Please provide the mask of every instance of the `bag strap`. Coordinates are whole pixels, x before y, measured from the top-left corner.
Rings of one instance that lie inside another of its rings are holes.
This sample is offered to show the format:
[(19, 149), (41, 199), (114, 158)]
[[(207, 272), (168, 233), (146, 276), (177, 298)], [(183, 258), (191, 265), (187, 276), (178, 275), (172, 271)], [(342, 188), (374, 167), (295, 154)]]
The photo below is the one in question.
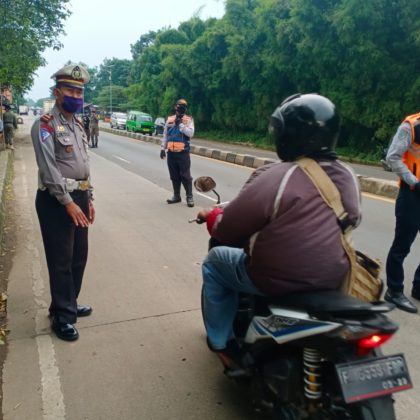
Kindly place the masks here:
[[(335, 185), (330, 178), (322, 168), (315, 160), (308, 158), (302, 158), (297, 161), (297, 164), (311, 180), (317, 189), (323, 199), (330, 208), (332, 208), (337, 218), (337, 221), (341, 229), (341, 238), (343, 247), (349, 259), (351, 271), (355, 270), (357, 265), (356, 257), (356, 253), (352, 245), (352, 241), (351, 236), (352, 226), (349, 220), (348, 214), (345, 210), (343, 206), (340, 193)], [(351, 286), (351, 276), (347, 275), (341, 287), (342, 290), (347, 294), (349, 293)]]
[(352, 230), (352, 226), (350, 222), (348, 213), (344, 208), (342, 202), (340, 192), (330, 178), (322, 168), (314, 159), (306, 158), (300, 158), (296, 163), (306, 174), (311, 180), (326, 203), (331, 208), (332, 208), (337, 217), (337, 221), (341, 229), (344, 236)]

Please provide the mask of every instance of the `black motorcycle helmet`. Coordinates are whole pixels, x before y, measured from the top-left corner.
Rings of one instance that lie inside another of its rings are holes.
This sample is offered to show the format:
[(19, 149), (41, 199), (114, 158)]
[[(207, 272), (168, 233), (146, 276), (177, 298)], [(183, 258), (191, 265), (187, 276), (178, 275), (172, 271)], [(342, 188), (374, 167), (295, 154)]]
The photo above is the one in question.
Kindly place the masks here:
[(285, 99), (271, 116), (270, 129), (274, 136), (277, 154), (281, 160), (288, 161), (292, 161), (301, 156), (322, 157), (336, 158), (334, 150), (338, 139), (339, 129), (339, 117), (334, 104), (327, 98), (317, 94), (296, 94)]

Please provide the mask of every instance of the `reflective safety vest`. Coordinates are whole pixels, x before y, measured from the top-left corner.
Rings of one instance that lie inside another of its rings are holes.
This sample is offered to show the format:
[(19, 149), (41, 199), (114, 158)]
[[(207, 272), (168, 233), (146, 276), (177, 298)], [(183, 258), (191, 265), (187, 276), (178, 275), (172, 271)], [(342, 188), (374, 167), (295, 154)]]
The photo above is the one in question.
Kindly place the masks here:
[[(176, 126), (175, 123), (176, 115), (172, 115), (174, 116), (169, 116), (167, 120), (167, 124), (173, 124), (172, 126), (168, 126), (167, 131), (167, 150), (172, 152), (176, 152), (189, 151), (190, 149), (190, 138), (181, 132), (179, 126)], [(191, 116), (184, 115), (182, 118), (182, 123), (188, 125), (191, 120)]]
[(413, 173), (420, 181), (420, 112), (406, 117), (402, 123), (407, 123), (410, 125), (412, 133), (412, 140), (411, 144), (409, 148), (405, 153), (402, 158), (403, 163), (407, 166), (411, 173)]

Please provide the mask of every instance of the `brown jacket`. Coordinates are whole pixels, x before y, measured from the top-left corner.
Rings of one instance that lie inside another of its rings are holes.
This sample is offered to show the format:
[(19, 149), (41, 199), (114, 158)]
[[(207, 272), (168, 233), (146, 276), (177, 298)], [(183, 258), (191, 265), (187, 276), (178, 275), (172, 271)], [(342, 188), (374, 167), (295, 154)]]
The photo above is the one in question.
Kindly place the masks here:
[[(341, 243), (340, 230), (333, 210), (327, 206), (306, 174), (293, 162), (282, 162), (263, 166), (255, 171), (246, 183), (237, 197), (226, 206), (224, 213), (217, 218), (211, 235), (226, 245), (243, 247), (248, 255), (248, 273), (258, 288), (265, 293), (271, 295), (281, 295), (301, 290), (324, 289), (334, 289), (340, 286), (349, 269), (349, 262)], [(356, 226), (360, 221), (361, 216), (359, 183), (351, 168), (338, 161), (319, 162), (341, 192), (343, 204), (349, 215), (352, 224)]]

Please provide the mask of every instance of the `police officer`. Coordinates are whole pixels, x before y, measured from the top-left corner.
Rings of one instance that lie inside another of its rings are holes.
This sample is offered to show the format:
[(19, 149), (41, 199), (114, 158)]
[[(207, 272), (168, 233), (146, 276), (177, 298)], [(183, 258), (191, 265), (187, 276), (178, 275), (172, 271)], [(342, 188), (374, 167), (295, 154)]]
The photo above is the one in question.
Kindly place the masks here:
[(99, 118), (96, 113), (96, 109), (92, 109), (91, 113), (90, 122), (90, 127), (91, 147), (93, 148), (97, 148), (98, 146), (99, 126)]
[(168, 204), (181, 202), (180, 189), (182, 184), (186, 192), (186, 198), (188, 207), (194, 207), (192, 188), (192, 177), (190, 171), (191, 164), (190, 157), (190, 140), (194, 134), (194, 122), (191, 116), (186, 115), (187, 107), (187, 101), (184, 99), (178, 99), (175, 106), (176, 114), (168, 117), (164, 129), (160, 155), (161, 159), (167, 158), (168, 167), (173, 187), (173, 197), (167, 200)]
[(82, 119), (84, 128), (86, 134), (88, 145), (90, 141), (90, 117), (88, 111), (86, 110), (83, 115)]
[(5, 105), (5, 111), (6, 111), (3, 115), (4, 132), (6, 147), (13, 150), (14, 149), (13, 142), (14, 134), (14, 130), (17, 129), (17, 118), (15, 114), (11, 111), (11, 108), (9, 104)]
[[(403, 263), (410, 250), (420, 228), (420, 112), (406, 117), (398, 129), (387, 152), (387, 163), (400, 178), (400, 187), (395, 210), (396, 219), (395, 236), (387, 257), (386, 268), (388, 290), (385, 295), (385, 300), (393, 303), (400, 309), (412, 313), (418, 312), (417, 308), (404, 294), (404, 276)], [(420, 264), (415, 271), (412, 285), (411, 296), (420, 301)]]
[(92, 188), (89, 181), (90, 176), (87, 149), (87, 141), (83, 125), (75, 116), (83, 107), (83, 87), (89, 80), (89, 74), (81, 65), (70, 64), (60, 69), (52, 77), (56, 83), (54, 89), (55, 105), (50, 114), (41, 116), (33, 125), (31, 134), (39, 171), (39, 186), (36, 197), (36, 207), (42, 234), (50, 280), (51, 302), (49, 310), (52, 320), (52, 329), (60, 339), (71, 341), (78, 339), (79, 335), (74, 325), (78, 317), (91, 315), (92, 307), (78, 305), (77, 300), (80, 291), (88, 253), (88, 226), (94, 222), (95, 213), (92, 201)]

